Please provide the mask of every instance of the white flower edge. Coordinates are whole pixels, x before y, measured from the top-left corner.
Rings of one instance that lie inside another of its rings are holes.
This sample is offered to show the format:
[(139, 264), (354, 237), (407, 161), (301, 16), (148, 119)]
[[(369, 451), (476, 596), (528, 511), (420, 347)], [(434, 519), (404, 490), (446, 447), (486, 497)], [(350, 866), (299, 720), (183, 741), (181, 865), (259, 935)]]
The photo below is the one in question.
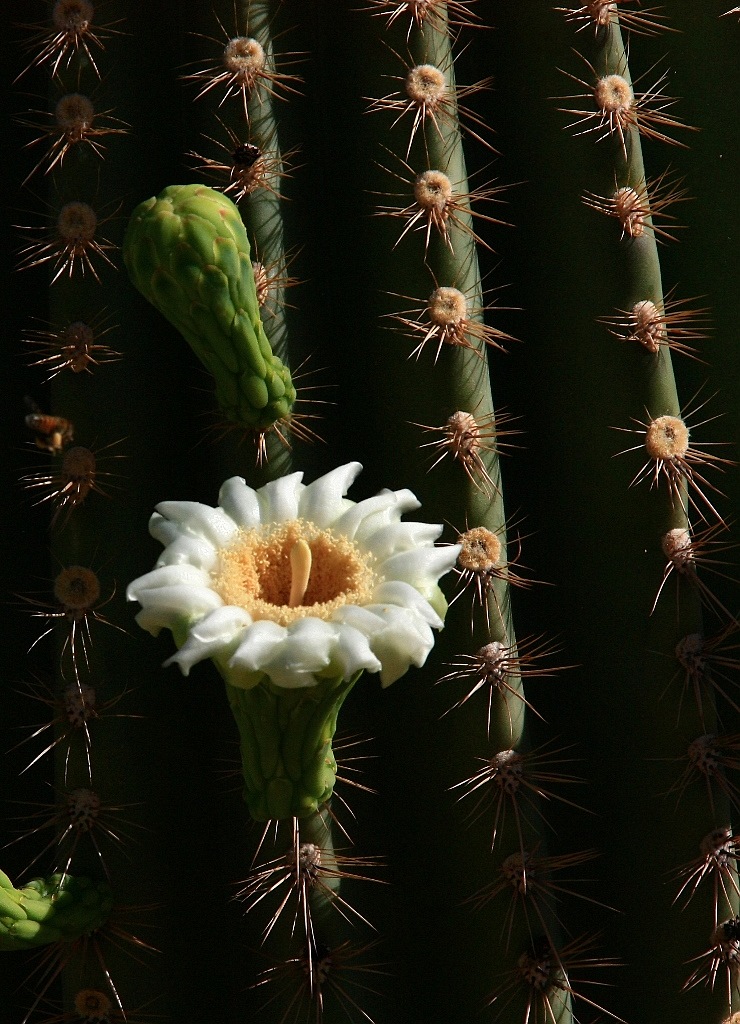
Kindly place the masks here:
[[(447, 605), (437, 581), (456, 564), (459, 545), (433, 546), (442, 526), (400, 521), (403, 514), (421, 505), (409, 490), (385, 491), (357, 503), (346, 498), (347, 491), (363, 467), (355, 462), (346, 464), (305, 485), (300, 472), (280, 478), (255, 491), (240, 477), (232, 477), (221, 486), (218, 507), (183, 501), (162, 501), (150, 521), (150, 533), (166, 545), (153, 570), (130, 583), (126, 596), (142, 605), (136, 621), (155, 636), (165, 627), (185, 641), (165, 665), (177, 664), (185, 676), (196, 663), (212, 657), (229, 684), (246, 688), (256, 685), (265, 674), (281, 688), (310, 687), (327, 678), (348, 680), (362, 670), (379, 674), (384, 688), (402, 676), (412, 664), (421, 668), (434, 644), (433, 630), (442, 628)], [(306, 616), (286, 626), (267, 620), (255, 621), (244, 608), (227, 605), (210, 585), (210, 572), (218, 562), (218, 549), (229, 544), (241, 530), (276, 524), (300, 518), (349, 539), (373, 555), (380, 581), (367, 605), (342, 605), (327, 620)]]

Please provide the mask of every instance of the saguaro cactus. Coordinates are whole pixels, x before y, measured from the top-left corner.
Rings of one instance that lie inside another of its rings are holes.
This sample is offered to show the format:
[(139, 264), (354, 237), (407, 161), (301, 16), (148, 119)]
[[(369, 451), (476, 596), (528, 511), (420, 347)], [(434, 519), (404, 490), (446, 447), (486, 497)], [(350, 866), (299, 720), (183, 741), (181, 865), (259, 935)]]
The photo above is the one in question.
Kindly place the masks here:
[(739, 502), (735, 269), (737, 12), (679, 0), (664, 9), (626, 1), (521, 6), (488, 0), (311, 4), (288, 0), (158, 1), (31, 0), (3, 40), (7, 87), (6, 349), (6, 635), (0, 969), (9, 1022), (431, 1022), (729, 1024), (740, 1010), (739, 640), (734, 509)]

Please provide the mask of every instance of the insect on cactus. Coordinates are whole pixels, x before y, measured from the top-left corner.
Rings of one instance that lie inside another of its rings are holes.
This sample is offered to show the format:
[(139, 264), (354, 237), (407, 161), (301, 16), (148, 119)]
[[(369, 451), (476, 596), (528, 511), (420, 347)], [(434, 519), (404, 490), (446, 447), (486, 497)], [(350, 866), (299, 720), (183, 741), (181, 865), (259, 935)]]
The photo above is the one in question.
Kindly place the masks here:
[(6, 220), (8, 430), (13, 441), (6, 488), (8, 654), (0, 895), (0, 983), (14, 1024), (265, 1020), (267, 1024), (489, 1021), (504, 1024), (735, 1024), (740, 1004), (738, 597), (733, 508), (739, 504), (736, 319), (737, 141), (729, 98), (738, 92), (737, 11), (675, 0), (670, 9), (629, 0), (549, 6), (432, 0), (307, 4), (292, 0), (215, 0), (207, 5), (125, 0), (30, 0), (0, 44), (14, 83), (6, 94), (10, 180), (16, 188)]

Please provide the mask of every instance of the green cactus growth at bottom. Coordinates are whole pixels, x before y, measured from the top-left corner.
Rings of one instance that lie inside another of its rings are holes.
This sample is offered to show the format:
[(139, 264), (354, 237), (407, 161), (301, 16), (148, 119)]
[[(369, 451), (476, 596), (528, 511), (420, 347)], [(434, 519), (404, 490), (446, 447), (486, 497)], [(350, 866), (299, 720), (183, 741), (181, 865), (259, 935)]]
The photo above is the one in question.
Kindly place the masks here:
[(71, 943), (101, 928), (109, 918), (113, 905), (109, 884), (80, 877), (62, 874), (29, 880), (21, 889), (15, 889), (6, 874), (0, 870), (0, 950), (24, 950), (55, 943)]

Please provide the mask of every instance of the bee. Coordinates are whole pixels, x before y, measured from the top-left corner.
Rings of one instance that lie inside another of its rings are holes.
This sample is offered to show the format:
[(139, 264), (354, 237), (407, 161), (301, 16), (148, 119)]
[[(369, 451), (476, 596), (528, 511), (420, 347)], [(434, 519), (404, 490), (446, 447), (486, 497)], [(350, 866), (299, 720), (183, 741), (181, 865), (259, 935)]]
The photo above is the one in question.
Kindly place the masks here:
[(62, 417), (44, 413), (33, 399), (26, 395), (25, 402), (26, 406), (29, 411), (25, 418), (25, 423), (28, 429), (34, 433), (34, 441), (38, 448), (51, 454), (56, 455), (61, 454), (74, 439), (74, 426), (72, 422)]

